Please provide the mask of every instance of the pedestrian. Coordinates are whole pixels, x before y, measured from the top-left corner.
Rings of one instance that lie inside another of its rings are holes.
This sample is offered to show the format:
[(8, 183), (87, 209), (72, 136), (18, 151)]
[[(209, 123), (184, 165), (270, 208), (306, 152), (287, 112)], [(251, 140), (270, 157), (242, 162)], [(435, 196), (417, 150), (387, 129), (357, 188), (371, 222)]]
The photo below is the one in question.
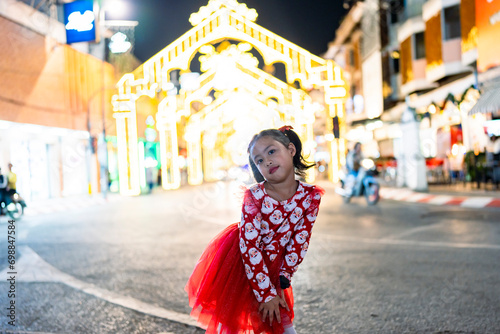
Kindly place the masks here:
[(300, 139), (289, 125), (278, 129), (265, 130), (254, 136), (248, 147), (249, 161), (254, 176), (258, 183), (245, 190), (242, 208), (241, 221), (227, 227), (210, 242), (197, 264), (186, 286), (193, 317), (206, 329), (206, 333), (296, 333), (293, 327), (293, 295), (290, 283), (293, 275), (302, 261), (307, 251), (312, 230), (324, 190), (316, 186), (301, 182), (295, 177), (304, 177), (306, 170), (315, 165), (308, 165), (301, 154), (302, 146)]
[(146, 183), (148, 188), (148, 194), (151, 194), (154, 186), (153, 169), (153, 167), (149, 167), (145, 169), (146, 177)]

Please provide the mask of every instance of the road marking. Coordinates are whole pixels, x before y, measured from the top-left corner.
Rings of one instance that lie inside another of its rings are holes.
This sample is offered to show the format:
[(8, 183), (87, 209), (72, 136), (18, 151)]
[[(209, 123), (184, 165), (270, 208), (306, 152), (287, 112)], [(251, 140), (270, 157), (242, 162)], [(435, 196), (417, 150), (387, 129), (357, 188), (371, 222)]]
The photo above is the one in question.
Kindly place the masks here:
[(379, 240), (399, 239), (419, 232), (420, 232), (431, 229), (434, 229), (438, 227), (442, 227), (443, 223), (436, 223), (430, 225), (422, 226), (414, 228), (408, 230), (398, 234), (390, 235)]
[(463, 207), (474, 208), (482, 208), (486, 206), (492, 201), (491, 197), (472, 197), (463, 201), (463, 202), (459, 205)]
[[(18, 274), (17, 280), (20, 282), (53, 282), (65, 284), (75, 289), (111, 303), (146, 314), (200, 328), (195, 320), (188, 315), (146, 303), (137, 299), (100, 288), (92, 284), (80, 280), (57, 269), (45, 261), (35, 252), (29, 246), (20, 247), (21, 256), (16, 265)], [(0, 274), (0, 277), (6, 277), (9, 270), (7, 266)]]
[(500, 250), (500, 245), (484, 244), (459, 243), (439, 242), (432, 242), (420, 241), (408, 240), (386, 239), (358, 238), (359, 237), (340, 236), (316, 233), (315, 237), (326, 238), (332, 240), (338, 241), (358, 243), (377, 244), (385, 245), (408, 246), (431, 247), (449, 248), (468, 249), (485, 249)]
[(454, 199), (452, 198), (454, 197), (450, 196), (438, 195), (428, 201), (427, 203), (430, 204), (438, 205), (442, 205)]

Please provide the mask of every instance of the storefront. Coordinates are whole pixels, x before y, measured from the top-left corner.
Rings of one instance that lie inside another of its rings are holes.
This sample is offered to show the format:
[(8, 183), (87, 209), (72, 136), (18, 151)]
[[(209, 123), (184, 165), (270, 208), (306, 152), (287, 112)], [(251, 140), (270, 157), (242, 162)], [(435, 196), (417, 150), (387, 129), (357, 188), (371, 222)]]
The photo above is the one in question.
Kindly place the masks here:
[(90, 170), (87, 158), (89, 154), (87, 147), (89, 141), (87, 132), (4, 121), (0, 121), (0, 164), (2, 171), (6, 172), (8, 162), (12, 163), (14, 171), (17, 175), (17, 191), (28, 201), (55, 197), (88, 194), (90, 180)]

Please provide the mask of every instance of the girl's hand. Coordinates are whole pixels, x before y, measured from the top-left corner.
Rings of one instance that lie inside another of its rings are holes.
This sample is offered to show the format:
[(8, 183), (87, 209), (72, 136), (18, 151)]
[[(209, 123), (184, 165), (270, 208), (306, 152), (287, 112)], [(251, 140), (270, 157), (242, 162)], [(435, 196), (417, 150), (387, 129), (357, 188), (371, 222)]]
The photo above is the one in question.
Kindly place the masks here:
[(289, 308), (284, 298), (284, 293), (285, 292), (281, 291), (281, 297), (277, 296), (268, 302), (266, 303), (261, 303), (259, 307), (259, 313), (262, 312), (262, 321), (265, 322), (266, 318), (269, 317), (269, 325), (272, 326), (272, 322), (275, 316), (278, 322), (281, 323), (281, 319), (279, 307), (281, 306), (289, 311)]

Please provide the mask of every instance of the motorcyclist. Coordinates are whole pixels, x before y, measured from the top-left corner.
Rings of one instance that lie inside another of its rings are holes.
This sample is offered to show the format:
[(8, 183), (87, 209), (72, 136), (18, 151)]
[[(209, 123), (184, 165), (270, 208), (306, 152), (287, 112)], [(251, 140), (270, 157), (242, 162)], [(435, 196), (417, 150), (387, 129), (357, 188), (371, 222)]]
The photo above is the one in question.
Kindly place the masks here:
[(361, 167), (361, 161), (363, 160), (363, 156), (361, 151), (362, 147), (360, 142), (357, 142), (354, 146), (354, 148), (348, 152), (346, 159), (346, 165), (348, 173), (347, 178), (347, 183), (346, 190), (351, 191), (352, 196), (360, 196), (362, 182), (366, 174), (365, 169)]
[(13, 167), (12, 163), (9, 163), (8, 165), (9, 171), (7, 175), (7, 194), (9, 197), (15, 194), (16, 193), (16, 189), (17, 175), (13, 172), (12, 167)]
[(2, 174), (1, 169), (0, 167), (0, 203), (5, 202), (6, 207), (11, 201), (10, 202), (10, 198), (7, 194), (7, 189), (8, 181), (6, 176)]

